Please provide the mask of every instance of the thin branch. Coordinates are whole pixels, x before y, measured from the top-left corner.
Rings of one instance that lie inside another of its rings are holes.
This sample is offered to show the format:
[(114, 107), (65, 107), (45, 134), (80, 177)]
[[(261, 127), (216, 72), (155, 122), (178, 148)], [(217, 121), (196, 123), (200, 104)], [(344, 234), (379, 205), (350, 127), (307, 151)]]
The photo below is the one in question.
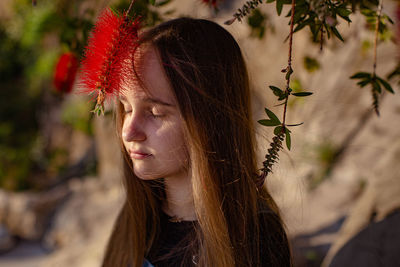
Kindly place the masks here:
[[(374, 49), (373, 69), (373, 73), (372, 78), (374, 83), (376, 78), (377, 58), (377, 45), (379, 32), (380, 16), (381, 18), (382, 6), (383, 0), (379, 0), (378, 10), (377, 15), (375, 30)], [(372, 87), (373, 107), (378, 117), (379, 115), (379, 97), (378, 92), (379, 91), (375, 90), (375, 86)]]
[(376, 74), (377, 60), (377, 47), (379, 28), (380, 20), (382, 9), (383, 0), (379, 0), (379, 2), (377, 16), (375, 31), (374, 48), (374, 55), (373, 72), (373, 73), (374, 78)]
[(126, 13), (128, 15), (130, 12), (135, 1), (136, 0), (132, 0)]
[(324, 36), (324, 29), (325, 28), (321, 27), (321, 34), (320, 39), (321, 37), (320, 44), (320, 52), (324, 51), (323, 50), (323, 48), (324, 38), (323, 40)]
[[(292, 66), (291, 68), (292, 58), (292, 52), (293, 32), (294, 21), (295, 5), (295, 0), (292, 0), (291, 13), (290, 29), (289, 40), (289, 47), (288, 60), (288, 64), (287, 71), (292, 72)], [(285, 125), (286, 115), (287, 106), (289, 94), (288, 95), (285, 100), (284, 110), (283, 119), (283, 126), (284, 126)], [(291, 73), (289, 73), (286, 86), (286, 90), (288, 93), (290, 82), (290, 77)], [(284, 127), (281, 128), (283, 133), (285, 131)]]

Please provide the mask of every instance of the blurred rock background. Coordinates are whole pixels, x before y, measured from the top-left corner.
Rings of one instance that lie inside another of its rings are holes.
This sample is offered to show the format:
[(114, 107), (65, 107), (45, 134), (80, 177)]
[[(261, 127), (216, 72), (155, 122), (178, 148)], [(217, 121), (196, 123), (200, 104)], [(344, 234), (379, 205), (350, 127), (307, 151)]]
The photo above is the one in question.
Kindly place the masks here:
[[(121, 181), (120, 153), (111, 112), (100, 118), (95, 118), (90, 111), (94, 105), (87, 96), (81, 93), (74, 78), (78, 59), (94, 19), (101, 9), (109, 5), (122, 9), (128, 5), (128, 1), (87, 0), (83, 1), (39, 0), (34, 8), (28, 0), (1, 0), (0, 5), (0, 201), (0, 266), (14, 267), (27, 266), (99, 266), (105, 245), (124, 197)], [(400, 208), (400, 98), (398, 78), (390, 81), (396, 94), (383, 94), (379, 118), (371, 109), (371, 94), (367, 88), (361, 89), (349, 77), (359, 71), (372, 71), (374, 33), (366, 27), (365, 17), (352, 14), (350, 27), (342, 19), (338, 27), (345, 40), (329, 39), (320, 53), (319, 45), (312, 42), (307, 29), (294, 34), (293, 61), (294, 74), (291, 87), (298, 91), (312, 91), (313, 95), (304, 99), (291, 98), (288, 110), (288, 123), (305, 122), (302, 126), (292, 128), (292, 149), (281, 151), (279, 164), (274, 166), (274, 173), (268, 177), (267, 184), (281, 209), (293, 244), (296, 266), (320, 266), (325, 258), (325, 266), (345, 243), (371, 223), (380, 222)], [(231, 32), (239, 43), (247, 62), (253, 90), (254, 121), (265, 118), (264, 107), (268, 107), (281, 117), (283, 112), (282, 106), (274, 107), (277, 103), (268, 86), (273, 85), (283, 88), (285, 81), (281, 69), (287, 66), (288, 43), (284, 41), (289, 32), (288, 17), (276, 15), (275, 4), (263, 4), (252, 15), (252, 20), (223, 27)], [(146, 25), (153, 25), (164, 19), (186, 16), (210, 19), (222, 25), (244, 1), (218, 1), (218, 12), (201, 0), (172, 0), (157, 8), (144, 1), (137, 1), (137, 11), (145, 16)], [(396, 21), (378, 47), (378, 75), (385, 77), (399, 64), (399, 46), (395, 44), (398, 31), (399, 2), (386, 0), (383, 11)], [(257, 126), (260, 166), (273, 135), (271, 128)], [(282, 14), (286, 14), (290, 8), (285, 5)], [(57, 70), (64, 74), (57, 78)]]

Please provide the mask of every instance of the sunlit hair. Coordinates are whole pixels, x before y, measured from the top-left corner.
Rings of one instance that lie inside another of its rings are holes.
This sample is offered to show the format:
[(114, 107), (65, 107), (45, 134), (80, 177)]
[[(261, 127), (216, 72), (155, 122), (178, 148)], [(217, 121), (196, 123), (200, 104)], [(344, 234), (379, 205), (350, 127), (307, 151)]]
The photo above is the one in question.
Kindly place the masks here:
[[(141, 43), (155, 46), (179, 107), (183, 122), (183, 128), (189, 153), (195, 211), (198, 219), (194, 239), (187, 249), (187, 255), (195, 254), (199, 256), (197, 266), (216, 266), (220, 267), (245, 266), (260, 266), (260, 225), (268, 228), (268, 237), (263, 237), (262, 252), (268, 254), (271, 259), (272, 266), (287, 266), (290, 261), (290, 253), (287, 244), (280, 243), (276, 240), (286, 240), (286, 235), (275, 203), (265, 188), (257, 190), (255, 183), (257, 171), (255, 149), (254, 127), (251, 112), (249, 82), (246, 66), (239, 47), (235, 40), (224, 28), (213, 22), (198, 19), (180, 18), (163, 23), (141, 34)], [(121, 141), (121, 145), (124, 156), (124, 184), (127, 196), (126, 201), (118, 217), (108, 244), (103, 263), (103, 267), (128, 266), (140, 267), (159, 231), (161, 203), (165, 196), (162, 179), (150, 181), (140, 179), (134, 175), (132, 163)], [(120, 103), (117, 108), (117, 126), (120, 136), (123, 120), (123, 108)], [(266, 211), (260, 216), (261, 211)]]

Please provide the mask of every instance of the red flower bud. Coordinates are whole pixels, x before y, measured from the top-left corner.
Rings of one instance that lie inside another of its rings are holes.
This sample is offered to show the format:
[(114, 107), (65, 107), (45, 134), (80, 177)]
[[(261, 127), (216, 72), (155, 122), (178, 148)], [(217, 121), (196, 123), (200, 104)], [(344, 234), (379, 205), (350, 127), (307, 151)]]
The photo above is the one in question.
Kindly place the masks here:
[(78, 61), (76, 57), (73, 53), (68, 52), (61, 55), (58, 61), (55, 69), (54, 80), (54, 85), (57, 91), (64, 93), (69, 93), (72, 89), (75, 79), (78, 67)]

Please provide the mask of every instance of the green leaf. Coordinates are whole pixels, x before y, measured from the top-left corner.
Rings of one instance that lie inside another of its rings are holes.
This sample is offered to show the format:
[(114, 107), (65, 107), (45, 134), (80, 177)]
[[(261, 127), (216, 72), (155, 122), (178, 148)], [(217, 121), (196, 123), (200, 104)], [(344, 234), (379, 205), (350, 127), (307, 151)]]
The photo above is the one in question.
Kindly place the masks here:
[(388, 73), (387, 79), (391, 80), (393, 78), (396, 76), (400, 75), (400, 64), (398, 64), (394, 70), (389, 74)]
[(305, 56), (303, 60), (304, 67), (305, 67), (308, 72), (312, 72), (317, 70), (320, 69), (320, 64), (317, 59), (313, 58), (309, 56)]
[(273, 121), (281, 123), (280, 122), (280, 121), (276, 115), (271, 111), (269, 109), (265, 108), (265, 111), (269, 118)]
[(281, 103), (273, 106), (275, 107), (280, 106), (285, 104), (285, 102), (283, 102)]
[(351, 10), (349, 10), (345, 8), (337, 8), (336, 11), (339, 16), (343, 17), (347, 17), (351, 14)]
[(331, 28), (328, 24), (324, 23), (323, 26), (325, 27), (326, 31), (325, 31), (327, 35), (328, 39), (330, 39), (331, 35)]
[(377, 93), (381, 93), (381, 87), (379, 83), (375, 80), (374, 82), (373, 80), (372, 87), (373, 85), (373, 90), (379, 92)]
[(308, 96), (314, 93), (310, 92), (299, 92), (297, 93), (292, 93), (292, 95), (299, 97), (303, 97)]
[(300, 30), (306, 26), (310, 24), (309, 23), (304, 21), (305, 22), (302, 22), (298, 24), (297, 25), (294, 29), (293, 32), (294, 33)]
[(155, 4), (155, 0), (149, 0), (149, 3), (154, 6)]
[(159, 2), (154, 5), (157, 7), (163, 6), (171, 2), (171, 0), (166, 0)]
[(290, 126), (298, 126), (304, 124), (304, 122), (296, 124), (287, 124), (285, 125), (289, 127)]
[(394, 24), (394, 22), (389, 16), (385, 15), (385, 18), (392, 24)]
[(274, 130), (274, 134), (277, 135), (279, 135), (282, 131), (282, 126), (277, 126)]
[(371, 80), (363, 80), (357, 83), (357, 86), (358, 84), (361, 88), (366, 86), (367, 84), (371, 83)]
[[(305, 16), (309, 10), (308, 6), (306, 5), (296, 5), (295, 10), (294, 20), (294, 24), (298, 23), (301, 20), (299, 19), (304, 19), (303, 15)], [(291, 9), (290, 12), (287, 14), (289, 15), (288, 18), (291, 14)]]
[(288, 95), (289, 94), (285, 93), (279, 97), (278, 100), (279, 101), (286, 99)]
[(371, 74), (366, 72), (359, 72), (350, 77), (350, 79), (366, 78), (371, 79)]
[(386, 90), (393, 94), (394, 94), (394, 92), (390, 84), (386, 81), (379, 77), (376, 77), (379, 82), (384, 86)]
[(266, 3), (271, 3), (275, 1), (276, 0), (267, 0)]
[(259, 123), (264, 126), (277, 126), (281, 124), (280, 122), (271, 120), (258, 120), (258, 124)]
[(291, 148), (291, 141), (290, 132), (286, 127), (285, 129), (286, 141), (286, 145), (289, 151)]
[(363, 15), (368, 17), (369, 16), (376, 17), (376, 12), (372, 10), (364, 8), (360, 10), (362, 11), (361, 12)]
[(282, 11), (283, 5), (283, 0), (277, 0), (276, 3), (276, 8), (278, 16), (280, 16)]
[(283, 95), (284, 93), (280, 88), (273, 86), (269, 86), (269, 87), (273, 92), (275, 95), (279, 97)]
[(343, 38), (336, 28), (337, 27), (331, 27), (332, 33), (339, 39), (343, 42), (344, 42), (344, 39)]
[(318, 37), (318, 33), (319, 33), (322, 27), (322, 24), (317, 24), (313, 21), (310, 21), (309, 26), (311, 33), (312, 31), (314, 41), (316, 41)]
[(290, 67), (286, 74), (285, 79), (288, 80), (289, 80), (290, 76), (293, 72), (293, 69)]

